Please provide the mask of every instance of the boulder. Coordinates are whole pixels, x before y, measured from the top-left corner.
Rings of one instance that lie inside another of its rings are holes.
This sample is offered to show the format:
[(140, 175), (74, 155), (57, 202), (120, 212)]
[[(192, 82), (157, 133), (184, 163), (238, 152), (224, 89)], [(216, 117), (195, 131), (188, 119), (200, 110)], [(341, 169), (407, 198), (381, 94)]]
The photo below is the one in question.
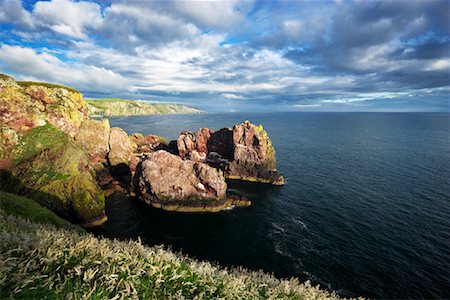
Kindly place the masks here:
[(83, 148), (90, 158), (91, 162), (96, 163), (104, 163), (106, 162), (109, 149), (110, 127), (108, 119), (98, 120), (93, 120), (89, 119), (82, 122), (78, 132), (75, 137), (75, 141)]
[(109, 152), (108, 156), (109, 162), (111, 166), (116, 166), (120, 164), (124, 164), (128, 165), (133, 154), (133, 150), (132, 145), (128, 136), (126, 132), (122, 129), (117, 127), (113, 127), (110, 131), (109, 142)]
[(207, 143), (211, 136), (212, 132), (209, 128), (201, 128), (195, 132), (183, 131), (180, 135), (177, 140), (177, 144), (178, 152), (180, 157), (189, 159), (194, 161), (205, 162), (208, 152), (208, 148)]
[(177, 156), (162, 150), (153, 153), (141, 163), (138, 184), (140, 195), (145, 202), (153, 206), (169, 210), (184, 211), (216, 211), (225, 208), (227, 200), (226, 195), (226, 190), (227, 186), (222, 172), (203, 163), (188, 160), (184, 160)]

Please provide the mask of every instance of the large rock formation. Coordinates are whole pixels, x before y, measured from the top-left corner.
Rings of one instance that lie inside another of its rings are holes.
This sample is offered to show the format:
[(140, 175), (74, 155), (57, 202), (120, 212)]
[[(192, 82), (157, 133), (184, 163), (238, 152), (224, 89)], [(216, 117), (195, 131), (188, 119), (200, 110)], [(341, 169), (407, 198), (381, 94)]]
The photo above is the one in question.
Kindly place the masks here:
[(235, 125), (232, 130), (233, 138), (233, 160), (226, 166), (224, 171), (227, 178), (269, 183), (276, 185), (280, 185), (284, 184), (284, 180), (282, 176), (277, 173), (276, 166), (275, 150), (270, 139), (267, 134), (262, 125), (255, 126), (248, 121), (241, 124)]
[(226, 198), (226, 190), (227, 186), (222, 172), (203, 163), (183, 159), (166, 151), (161, 150), (153, 153), (145, 160), (142, 163), (138, 183), (142, 199), (150, 205), (168, 210), (182, 211), (186, 212), (205, 211), (219, 211), (231, 205), (231, 201)]
[(215, 132), (205, 128), (200, 129), (196, 132), (183, 131), (177, 140), (178, 152), (181, 157), (195, 161), (205, 162), (212, 166), (223, 170), (224, 174), (226, 178), (267, 183), (278, 185), (284, 184), (284, 180), (282, 176), (277, 173), (276, 166), (275, 151), (271, 141), (266, 132), (261, 125), (257, 126), (247, 121), (243, 123), (235, 125), (232, 129), (225, 128)]

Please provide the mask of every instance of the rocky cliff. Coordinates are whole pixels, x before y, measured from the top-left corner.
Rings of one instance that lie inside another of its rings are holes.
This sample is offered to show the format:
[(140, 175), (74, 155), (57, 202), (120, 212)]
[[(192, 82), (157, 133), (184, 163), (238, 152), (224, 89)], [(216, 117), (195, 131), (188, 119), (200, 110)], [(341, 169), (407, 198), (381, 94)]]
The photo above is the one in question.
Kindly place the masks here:
[(142, 115), (165, 114), (192, 114), (203, 113), (205, 112), (188, 106), (177, 104), (162, 104), (160, 103), (156, 104), (140, 101), (126, 100), (118, 98), (108, 98), (110, 99), (92, 100), (86, 100), (89, 113), (92, 116), (125, 116)]
[(100, 224), (106, 220), (104, 209), (104, 197), (103, 193), (95, 180), (95, 172), (88, 155), (84, 148), (75, 141), (74, 137), (78, 134), (81, 124), (88, 120), (87, 106), (81, 93), (70, 88), (45, 83), (29, 82), (18, 82), (6, 75), (0, 75), (0, 115), (1, 119), (0, 130), (1, 137), (0, 152), (1, 189), (28, 196), (44, 206), (49, 208), (65, 218), (90, 226)]

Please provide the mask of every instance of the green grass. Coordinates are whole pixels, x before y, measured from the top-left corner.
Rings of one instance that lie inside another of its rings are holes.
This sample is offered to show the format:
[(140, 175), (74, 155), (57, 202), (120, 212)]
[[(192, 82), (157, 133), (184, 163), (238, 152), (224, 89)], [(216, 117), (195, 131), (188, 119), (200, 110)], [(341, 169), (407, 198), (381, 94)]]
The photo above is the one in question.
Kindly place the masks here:
[(63, 85), (54, 84), (43, 82), (24, 81), (17, 81), (18, 84), (23, 87), (32, 86), (42, 86), (50, 88), (62, 88), (72, 92), (79, 93), (81, 93), (77, 90)]
[(78, 231), (82, 231), (81, 228), (61, 218), (51, 211), (41, 206), (33, 200), (27, 198), (12, 194), (6, 192), (0, 191), (0, 208), (6, 213), (10, 215), (23, 217), (24, 218), (37, 223), (48, 223), (53, 225), (58, 228), (75, 230)]
[(176, 254), (161, 247), (146, 247), (138, 241), (119, 241), (96, 237), (90, 234), (58, 229), (52, 225), (27, 221), (20, 217), (8, 215), (4, 210), (0, 209), (0, 227), (2, 231), (0, 235), (0, 298), (33, 299), (189, 299), (336, 299), (335, 295), (311, 286), (308, 282), (300, 284), (297, 279), (281, 280), (262, 272), (252, 272), (242, 269), (224, 269), (211, 264), (190, 259), (180, 254)]

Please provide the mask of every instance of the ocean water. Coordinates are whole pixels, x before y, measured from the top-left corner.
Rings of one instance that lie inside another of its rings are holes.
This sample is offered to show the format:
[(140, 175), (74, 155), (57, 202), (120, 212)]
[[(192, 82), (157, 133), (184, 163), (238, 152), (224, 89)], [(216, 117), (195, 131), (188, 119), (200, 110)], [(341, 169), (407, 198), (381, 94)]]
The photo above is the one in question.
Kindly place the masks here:
[(281, 277), (298, 277), (302, 280), (309, 280), (347, 296), (361, 296), (381, 298), (450, 298), (450, 114), (416, 113), (280, 113), (256, 114), (232, 113), (226, 114), (141, 116), (143, 117), (110, 118), (111, 125), (123, 127), (128, 133), (158, 134), (174, 140), (182, 130), (195, 130), (201, 127), (220, 129), (248, 119), (255, 123), (263, 124), (275, 146), (279, 171), (286, 177), (286, 186), (280, 187), (231, 181), (228, 186), (253, 200), (253, 206), (214, 214), (188, 214), (170, 213), (154, 209), (136, 200), (116, 197), (108, 200), (106, 207), (109, 221), (96, 232), (105, 236), (127, 239), (140, 237), (147, 245), (164, 244), (195, 258), (214, 261), (224, 266), (243, 266), (250, 269), (267, 271)]

